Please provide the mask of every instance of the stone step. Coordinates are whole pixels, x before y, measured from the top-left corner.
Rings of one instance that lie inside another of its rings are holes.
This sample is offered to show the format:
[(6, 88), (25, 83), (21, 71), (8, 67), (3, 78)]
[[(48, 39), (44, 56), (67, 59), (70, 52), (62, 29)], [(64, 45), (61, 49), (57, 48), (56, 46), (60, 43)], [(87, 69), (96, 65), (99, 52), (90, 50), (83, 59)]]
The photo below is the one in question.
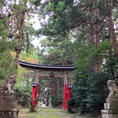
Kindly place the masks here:
[(102, 114), (118, 114), (118, 111), (116, 110), (101, 110)]
[(102, 118), (118, 118), (118, 114), (115, 114), (102, 112)]

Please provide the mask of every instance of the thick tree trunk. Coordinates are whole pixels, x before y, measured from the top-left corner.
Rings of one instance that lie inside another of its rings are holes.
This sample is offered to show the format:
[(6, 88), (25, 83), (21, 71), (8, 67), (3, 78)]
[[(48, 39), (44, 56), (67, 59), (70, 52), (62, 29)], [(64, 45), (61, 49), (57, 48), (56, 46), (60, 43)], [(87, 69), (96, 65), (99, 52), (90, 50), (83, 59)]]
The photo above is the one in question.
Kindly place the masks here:
[[(95, 27), (96, 31), (96, 43), (95, 41), (96, 45), (96, 49), (97, 48), (99, 47), (100, 39), (100, 35), (99, 31), (98, 31), (100, 26), (99, 22), (95, 24), (97, 25)], [(99, 15), (99, 9), (97, 7), (95, 11), (96, 21), (99, 20), (100, 16)], [(99, 0), (95, 0), (96, 6), (97, 6)]]
[(108, 26), (110, 34), (112, 40), (112, 44), (114, 49), (114, 54), (116, 57), (116, 61), (118, 61), (118, 45), (116, 35), (113, 21), (112, 14), (112, 8), (110, 2), (110, 0), (106, 0), (106, 4), (108, 16), (108, 21), (109, 25)]
[[(96, 36), (95, 44), (96, 46), (96, 50), (99, 46), (100, 40), (100, 34), (98, 30), (99, 30), (100, 24), (98, 23), (97, 22), (95, 26)], [(98, 57), (96, 60), (96, 66), (95, 71), (98, 72), (99, 72), (100, 68), (100, 65)], [(97, 7), (95, 11), (96, 21), (99, 19), (99, 9)], [(96, 6), (97, 6), (99, 0), (95, 0)]]
[[(96, 33), (97, 29), (98, 31), (99, 25), (99, 24), (94, 25), (93, 22), (93, 20), (90, 16), (89, 20), (90, 32), (90, 42), (95, 45), (96, 48), (100, 47), (99, 46), (100, 36), (99, 38), (99, 33)], [(100, 64), (99, 66), (99, 61), (97, 58), (93, 63), (93, 72), (99, 72)], [(89, 13), (92, 14), (94, 12), (94, 13), (97, 19), (99, 15), (98, 13), (98, 9), (97, 8), (95, 12), (92, 10), (92, 6), (89, 0), (88, 0), (89, 8)], [(97, 5), (98, 1), (98, 0), (95, 1)]]
[(20, 18), (20, 22), (17, 22), (17, 24), (19, 32), (19, 36), (18, 45), (18, 49), (16, 51), (15, 66), (17, 70), (18, 68), (18, 63), (20, 56), (20, 55), (22, 48), (23, 34), (24, 20), (25, 20), (24, 16), (25, 18), (25, 11), (23, 11), (22, 13), (21, 11)]
[[(112, 38), (112, 43), (114, 51), (114, 55), (116, 58), (116, 62), (118, 62), (118, 44), (115, 31), (113, 20), (112, 15), (112, 7), (110, 1), (111, 0), (106, 0), (107, 16), (108, 18), (108, 27), (110, 34), (111, 40)], [(118, 77), (118, 73), (116, 71), (116, 66), (114, 66), (114, 71), (112, 70), (111, 72), (113, 76), (113, 72), (117, 78)], [(117, 2), (116, 0), (115, 2)], [(115, 80), (115, 77), (114, 78)]]

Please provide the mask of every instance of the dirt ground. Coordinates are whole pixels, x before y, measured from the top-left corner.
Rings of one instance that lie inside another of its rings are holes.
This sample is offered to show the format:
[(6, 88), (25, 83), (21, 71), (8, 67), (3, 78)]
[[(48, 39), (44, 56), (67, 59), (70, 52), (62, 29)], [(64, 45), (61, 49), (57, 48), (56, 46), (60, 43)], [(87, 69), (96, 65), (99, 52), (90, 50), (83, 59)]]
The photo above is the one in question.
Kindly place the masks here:
[(87, 117), (83, 117), (73, 114), (71, 114), (61, 109), (47, 108), (41, 108), (36, 112), (33, 113), (29, 112), (29, 109), (22, 108), (24, 109), (20, 109), (19, 114), (19, 118), (89, 118)]

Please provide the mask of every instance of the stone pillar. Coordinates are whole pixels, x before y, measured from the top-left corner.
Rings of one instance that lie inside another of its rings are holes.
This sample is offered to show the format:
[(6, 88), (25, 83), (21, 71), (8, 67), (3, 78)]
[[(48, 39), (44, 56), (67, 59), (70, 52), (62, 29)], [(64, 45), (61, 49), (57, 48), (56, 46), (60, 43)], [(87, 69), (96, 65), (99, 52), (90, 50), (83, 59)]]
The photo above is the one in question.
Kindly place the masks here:
[(107, 84), (110, 92), (107, 98), (106, 99), (106, 103), (104, 103), (104, 110), (101, 110), (102, 114), (102, 118), (118, 118), (118, 89), (116, 85), (114, 80), (108, 80)]
[(16, 103), (15, 98), (13, 94), (6, 93), (4, 92), (0, 92), (0, 118), (18, 118), (18, 109), (16, 107)]

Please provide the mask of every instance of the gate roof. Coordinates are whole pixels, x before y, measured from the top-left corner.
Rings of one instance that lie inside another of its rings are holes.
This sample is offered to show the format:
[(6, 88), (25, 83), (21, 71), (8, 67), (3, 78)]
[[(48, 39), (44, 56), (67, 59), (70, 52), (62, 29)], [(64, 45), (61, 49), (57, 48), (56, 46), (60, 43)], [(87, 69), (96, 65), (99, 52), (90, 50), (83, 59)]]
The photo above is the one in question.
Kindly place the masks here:
[(34, 64), (27, 62), (21, 61), (20, 59), (19, 64), (19, 65), (25, 68), (36, 70), (41, 70), (48, 71), (52, 70), (65, 71), (71, 71), (75, 69), (75, 67), (73, 66), (69, 66), (65, 65), (61, 66), (63, 65), (50, 65), (38, 64)]

